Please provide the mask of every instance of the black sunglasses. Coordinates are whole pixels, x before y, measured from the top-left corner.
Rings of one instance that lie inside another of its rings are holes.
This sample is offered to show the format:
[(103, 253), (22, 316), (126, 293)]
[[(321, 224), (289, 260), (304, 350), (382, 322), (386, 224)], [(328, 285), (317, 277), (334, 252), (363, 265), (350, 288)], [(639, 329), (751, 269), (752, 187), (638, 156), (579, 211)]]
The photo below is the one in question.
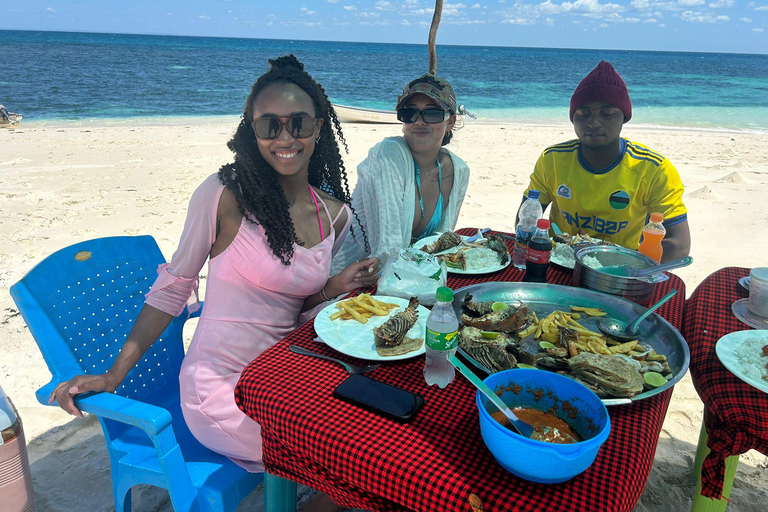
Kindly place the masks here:
[(316, 119), (308, 115), (300, 115), (284, 116), (280, 117), (274, 116), (260, 117), (252, 121), (251, 125), (256, 137), (260, 139), (269, 140), (273, 140), (279, 137), (283, 127), (287, 129), (289, 134), (295, 139), (307, 138), (313, 135), (315, 126)]
[(441, 109), (431, 109), (419, 110), (412, 108), (402, 108), (397, 111), (397, 119), (402, 122), (408, 124), (415, 123), (420, 115), (426, 124), (435, 124), (443, 122), (450, 114), (449, 112)]

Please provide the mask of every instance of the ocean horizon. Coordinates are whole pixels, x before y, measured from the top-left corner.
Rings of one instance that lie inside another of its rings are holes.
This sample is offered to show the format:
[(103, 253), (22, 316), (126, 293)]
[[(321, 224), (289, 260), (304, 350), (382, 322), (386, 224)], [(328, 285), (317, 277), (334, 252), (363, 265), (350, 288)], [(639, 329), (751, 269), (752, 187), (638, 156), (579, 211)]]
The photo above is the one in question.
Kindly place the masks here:
[[(332, 103), (391, 110), (406, 81), (427, 71), (427, 45), (114, 34), (71, 32), (0, 31), (0, 79), (0, 104), (25, 116), (21, 126), (56, 123), (126, 122), (130, 120), (165, 123), (177, 118), (240, 116), (245, 99), (255, 79), (268, 69), (267, 59), (293, 52), (305, 65), (308, 72), (324, 87)], [(437, 45), (437, 73), (452, 82), (460, 104), (477, 116), (477, 122), (510, 122), (526, 124), (568, 124), (569, 99), (577, 83), (601, 60), (611, 61), (627, 83), (633, 105), (632, 125), (710, 130), (768, 131), (768, 55), (754, 54), (605, 50)]]

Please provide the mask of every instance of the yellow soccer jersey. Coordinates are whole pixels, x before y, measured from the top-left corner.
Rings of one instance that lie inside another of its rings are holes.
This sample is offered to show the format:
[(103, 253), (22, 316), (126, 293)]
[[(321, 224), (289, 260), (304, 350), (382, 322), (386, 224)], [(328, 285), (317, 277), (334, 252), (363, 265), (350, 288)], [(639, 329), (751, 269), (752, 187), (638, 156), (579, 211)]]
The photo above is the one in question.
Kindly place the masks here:
[(540, 202), (544, 205), (551, 203), (550, 220), (558, 225), (563, 232), (576, 234), (580, 228), (591, 236), (607, 240), (631, 249), (638, 249), (642, 230), (652, 212), (663, 213), (665, 228), (687, 220), (687, 211), (682, 199), (684, 189), (677, 170), (665, 157), (640, 144), (621, 138), (621, 152), (616, 159), (604, 169), (593, 169), (581, 155), (579, 139), (548, 147), (538, 159), (527, 190), (535, 189), (541, 191)]

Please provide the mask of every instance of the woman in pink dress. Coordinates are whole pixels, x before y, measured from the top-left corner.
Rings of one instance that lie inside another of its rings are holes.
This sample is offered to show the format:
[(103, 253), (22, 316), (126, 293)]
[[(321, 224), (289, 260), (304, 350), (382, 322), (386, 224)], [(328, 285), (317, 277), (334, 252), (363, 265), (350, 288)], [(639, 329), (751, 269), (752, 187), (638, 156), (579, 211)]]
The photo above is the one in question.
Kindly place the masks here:
[[(65, 411), (80, 416), (72, 397), (80, 393), (115, 390), (145, 352), (197, 291), (198, 274), (209, 259), (205, 307), (181, 368), (180, 383), (182, 412), (192, 433), (205, 446), (227, 456), (250, 471), (263, 472), (260, 426), (235, 405), (233, 390), (245, 365), (290, 333), (312, 309), (333, 297), (375, 283), (379, 262), (376, 258), (357, 261), (329, 279), (331, 260), (350, 229), (353, 219), (346, 175), (333, 127), (346, 147), (338, 119), (322, 87), (311, 78), (293, 55), (270, 60), (271, 69), (255, 82), (246, 103), (244, 115), (229, 146), (236, 158), (204, 181), (193, 194), (179, 247), (169, 263), (159, 266), (158, 277), (113, 367), (104, 375), (78, 376), (58, 386), (51, 396)], [(324, 494), (311, 504), (313, 511), (338, 509)], [(350, 236), (366, 237), (360, 226)]]

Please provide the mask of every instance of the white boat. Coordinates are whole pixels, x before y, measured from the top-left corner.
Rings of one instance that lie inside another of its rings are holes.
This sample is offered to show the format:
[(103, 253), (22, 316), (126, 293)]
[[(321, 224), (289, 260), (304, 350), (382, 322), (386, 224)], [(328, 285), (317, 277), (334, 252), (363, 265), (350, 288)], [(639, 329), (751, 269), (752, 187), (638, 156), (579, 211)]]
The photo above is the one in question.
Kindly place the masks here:
[(7, 127), (16, 125), (20, 122), (22, 118), (22, 114), (8, 112), (8, 110), (2, 105), (0, 105), (0, 127)]
[(362, 108), (356, 107), (332, 104), (338, 118), (341, 122), (358, 123), (393, 124), (400, 124), (395, 111)]

